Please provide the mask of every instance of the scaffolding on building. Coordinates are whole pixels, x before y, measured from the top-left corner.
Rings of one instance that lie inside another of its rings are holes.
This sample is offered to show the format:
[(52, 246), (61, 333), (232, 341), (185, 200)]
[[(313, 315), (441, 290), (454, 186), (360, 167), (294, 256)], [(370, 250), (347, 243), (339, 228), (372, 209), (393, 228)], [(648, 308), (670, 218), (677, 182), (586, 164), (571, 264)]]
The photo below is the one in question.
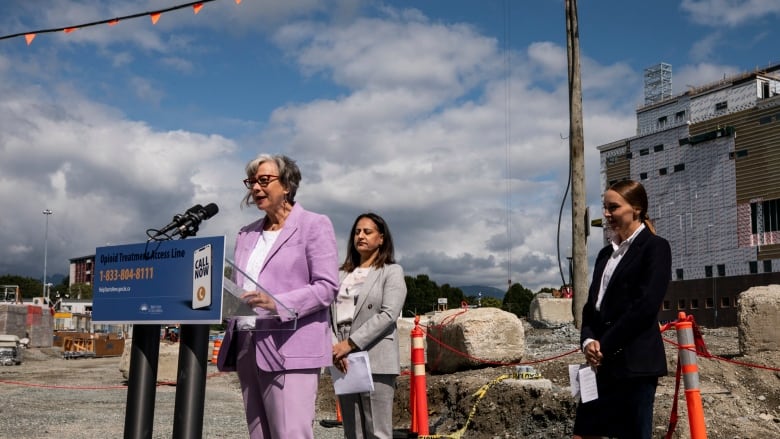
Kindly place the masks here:
[(660, 63), (644, 70), (644, 83), (645, 105), (650, 105), (672, 97), (672, 64)]

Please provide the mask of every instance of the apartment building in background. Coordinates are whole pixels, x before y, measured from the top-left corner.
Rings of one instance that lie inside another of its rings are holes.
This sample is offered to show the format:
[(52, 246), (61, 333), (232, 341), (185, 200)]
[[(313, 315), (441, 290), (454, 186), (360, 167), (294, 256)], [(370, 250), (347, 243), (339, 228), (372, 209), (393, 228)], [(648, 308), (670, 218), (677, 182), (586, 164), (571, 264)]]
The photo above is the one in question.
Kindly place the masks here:
[(724, 78), (671, 96), (672, 69), (670, 64), (660, 64), (645, 70), (645, 103), (636, 110), (637, 122), (636, 136), (599, 146), (602, 187), (627, 178), (639, 181), (646, 187), (650, 201), (649, 214), (659, 234), (671, 243), (673, 258), (672, 281), (659, 316), (662, 321), (675, 320), (680, 311), (693, 316), (700, 325), (712, 327), (737, 325), (736, 308), (740, 293), (753, 286), (780, 284), (780, 64)]
[(93, 276), (95, 254), (87, 256), (78, 257), (69, 259), (69, 285), (73, 285), (79, 283), (92, 284)]

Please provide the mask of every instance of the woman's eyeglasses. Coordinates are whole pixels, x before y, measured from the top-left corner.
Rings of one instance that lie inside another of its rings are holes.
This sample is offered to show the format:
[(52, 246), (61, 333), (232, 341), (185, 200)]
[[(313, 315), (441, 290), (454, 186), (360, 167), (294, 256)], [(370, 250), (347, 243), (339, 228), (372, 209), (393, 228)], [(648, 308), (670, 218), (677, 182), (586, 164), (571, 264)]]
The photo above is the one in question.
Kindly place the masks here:
[(270, 183), (278, 179), (278, 176), (272, 175), (260, 175), (257, 179), (253, 179), (248, 178), (243, 180), (243, 182), (247, 189), (252, 189), (255, 184), (259, 184), (263, 188), (267, 187)]

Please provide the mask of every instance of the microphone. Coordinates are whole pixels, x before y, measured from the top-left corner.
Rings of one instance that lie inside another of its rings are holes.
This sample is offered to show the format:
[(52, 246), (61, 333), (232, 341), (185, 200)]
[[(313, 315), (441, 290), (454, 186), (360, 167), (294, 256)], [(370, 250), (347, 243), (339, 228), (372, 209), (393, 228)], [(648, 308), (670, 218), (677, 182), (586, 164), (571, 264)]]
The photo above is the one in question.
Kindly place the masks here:
[(150, 240), (154, 239), (162, 235), (168, 236), (169, 238), (178, 235), (182, 238), (193, 235), (198, 231), (198, 227), (201, 222), (214, 216), (219, 211), (218, 206), (214, 203), (210, 203), (204, 207), (199, 204), (194, 205), (183, 214), (176, 214), (171, 222), (161, 229), (156, 231), (156, 233)]

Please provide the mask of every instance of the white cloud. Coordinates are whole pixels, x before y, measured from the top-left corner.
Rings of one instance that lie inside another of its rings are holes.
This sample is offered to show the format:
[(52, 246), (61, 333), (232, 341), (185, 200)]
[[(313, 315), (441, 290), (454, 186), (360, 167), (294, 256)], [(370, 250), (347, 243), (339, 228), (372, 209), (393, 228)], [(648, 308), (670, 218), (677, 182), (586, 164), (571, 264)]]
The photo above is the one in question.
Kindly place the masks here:
[(136, 76), (131, 78), (130, 79), (129, 84), (133, 90), (135, 95), (141, 100), (154, 105), (158, 105), (165, 94), (162, 90), (156, 88), (151, 79)]
[(726, 77), (739, 73), (741, 70), (733, 66), (712, 64), (713, 63), (698, 63), (700, 64), (687, 65), (673, 71), (673, 81), (674, 93), (680, 93), (685, 91), (693, 86), (699, 87), (708, 83), (720, 80)]
[[(96, 49), (119, 67), (152, 60), (189, 75), (205, 68), (183, 54), (213, 50), (196, 32), (211, 26), (242, 34), (283, 24), (272, 37), (304, 76), (334, 86), (320, 96), (278, 102), (268, 121), (250, 111), (221, 115), (225, 121), (264, 129), (249, 139), (231, 139), (184, 130), (155, 130), (151, 121), (131, 120), (121, 102), (100, 105), (86, 96), (105, 87), (127, 87), (156, 105), (179, 97), (165, 78), (143, 77), (129, 68), (128, 83), (86, 84), (58, 80), (52, 72), (65, 67), (64, 37), (42, 57), (21, 57), (5, 62), (0, 54), (0, 80), (14, 74), (13, 81), (2, 81), (0, 107), (0, 203), (16, 212), (13, 221), (0, 217), (0, 250), (26, 256), (12, 266), (38, 273), (42, 257), (43, 209), (50, 208), (49, 264), (56, 273), (68, 258), (93, 253), (95, 246), (143, 241), (146, 227), (159, 227), (194, 203), (218, 202), (221, 212), (203, 227), (203, 233), (227, 236), (230, 247), (237, 228), (262, 214), (252, 208), (239, 211), (244, 161), (258, 152), (284, 152), (300, 162), (304, 180), (297, 198), (306, 208), (326, 214), (335, 222), (341, 252), (356, 214), (374, 210), (387, 219), (394, 234), (398, 257), (408, 274), (428, 273), (434, 281), (456, 285), (486, 284), (505, 289), (507, 277), (532, 289), (560, 284), (556, 243), (560, 241), (563, 264), (570, 245), (569, 200), (565, 201), (559, 240), (557, 221), (567, 182), (569, 114), (565, 48), (553, 41), (539, 40), (506, 54), (497, 40), (479, 33), (475, 27), (429, 20), (420, 11), (384, 8), (380, 17), (351, 19), (360, 9), (359, 2), (268, 1), (206, 4), (209, 15), (166, 14), (156, 28), (140, 20), (132, 26), (98, 30), (104, 36), (78, 32), (77, 44)], [(582, 71), (587, 187), (591, 216), (597, 218), (601, 192), (596, 146), (635, 134), (635, 105), (641, 101), (641, 75), (624, 63), (603, 64), (583, 54)], [(289, 17), (307, 17), (335, 4), (340, 16), (329, 22), (295, 21)], [(94, 16), (119, 14), (119, 5), (83, 1), (78, 5), (95, 7)], [(710, 74), (718, 67), (700, 64), (690, 75)], [(158, 3), (136, 2), (120, 6), (135, 11)], [(601, 242), (595, 230), (590, 239), (593, 253)], [(235, 101), (250, 102), (257, 96), (240, 94)], [(12, 267), (7, 260), (0, 262), (0, 273)], [(675, 71), (675, 80), (687, 72)]]
[(347, 26), (328, 27), (312, 23), (301, 23), (283, 27), (277, 35), (276, 40), (293, 52), (300, 66), (310, 74), (325, 73), (338, 84), (353, 89), (359, 88), (368, 90), (403, 89), (410, 93), (420, 93), (438, 96), (438, 93), (458, 94), (501, 67), (501, 58), (496, 56), (496, 41), (477, 34), (469, 27), (464, 25), (446, 26), (421, 20), (367, 19), (359, 19)]
[(722, 36), (721, 32), (715, 32), (705, 35), (693, 44), (689, 52), (692, 60), (696, 62), (703, 62), (712, 57), (714, 51), (716, 51), (721, 43)]
[[(19, 259), (4, 258), (0, 265), (0, 272), (5, 273), (13, 267), (34, 274), (42, 263), (42, 255), (44, 226), (43, 209), (50, 208), (48, 250), (51, 273), (64, 273), (63, 265), (69, 258), (93, 253), (95, 248), (109, 242), (117, 243), (142, 241), (145, 227), (161, 226), (170, 220), (170, 216), (207, 196), (223, 198), (228, 186), (222, 176), (226, 167), (233, 169), (239, 166), (233, 157), (230, 167), (222, 163), (235, 152), (235, 146), (228, 139), (179, 131), (155, 132), (143, 123), (124, 120), (117, 110), (96, 104), (69, 90), (53, 95), (40, 95), (31, 86), (2, 90), (4, 98), (0, 105), (0, 148), (3, 158), (0, 168), (0, 204), (13, 215), (4, 216), (0, 228), (0, 251), (9, 254), (32, 256)], [(217, 177), (205, 175), (212, 169), (221, 170)]]
[[(513, 75), (509, 83), (503, 76), (503, 56), (496, 41), (474, 33), (470, 27), (430, 24), (415, 15), (410, 20), (400, 13), (385, 19), (357, 20), (353, 25), (330, 28), (320, 24), (300, 23), (282, 28), (276, 39), (293, 53), (304, 71), (332, 78), (346, 89), (341, 97), (282, 107), (274, 113), (269, 129), (293, 156), (317, 161), (311, 180), (325, 183), (303, 188), (299, 196), (309, 208), (329, 212), (342, 237), (356, 214), (372, 209), (386, 217), (394, 234), (400, 260), (408, 274), (426, 273), (455, 285), (483, 283), (503, 287), (511, 264), (513, 280), (533, 288), (560, 283), (555, 247), (559, 204), (564, 192), (568, 162), (568, 142), (560, 138), (569, 134), (565, 50), (552, 42), (536, 42), (524, 53), (513, 53)], [(610, 114), (612, 103), (599, 99), (618, 95), (613, 86), (617, 80), (637, 85), (636, 74), (625, 65), (602, 66), (588, 59), (584, 60), (590, 75), (583, 82), (593, 97), (586, 103), (600, 109), (599, 117), (588, 117), (586, 127), (601, 144), (634, 134), (634, 115)], [(591, 188), (598, 190), (598, 157), (591, 141), (586, 145)], [(561, 241), (564, 249), (570, 247), (566, 214)], [(629, 86), (621, 92), (634, 96)], [(600, 191), (593, 200), (600, 204)], [(512, 222), (508, 237), (507, 218)]]
[(775, 0), (683, 0), (680, 7), (691, 15), (691, 19), (697, 23), (714, 27), (727, 26), (731, 27), (745, 25), (749, 25), (749, 21), (773, 16), (777, 18), (780, 14), (780, 3)]

